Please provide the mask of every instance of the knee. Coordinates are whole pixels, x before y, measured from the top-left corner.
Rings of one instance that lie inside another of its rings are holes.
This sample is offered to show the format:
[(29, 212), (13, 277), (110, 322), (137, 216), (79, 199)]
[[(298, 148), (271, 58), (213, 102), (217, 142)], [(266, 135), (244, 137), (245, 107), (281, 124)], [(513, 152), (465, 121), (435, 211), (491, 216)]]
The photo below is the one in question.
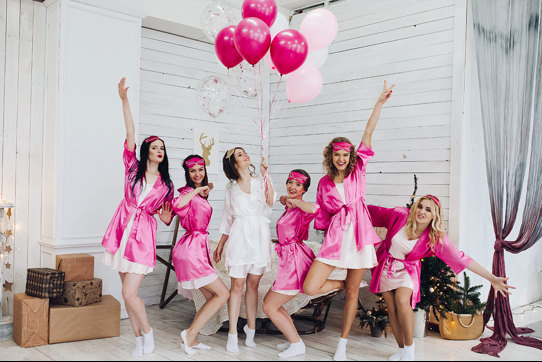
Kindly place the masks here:
[(274, 308), (269, 304), (271, 303), (264, 302), (262, 309), (266, 316), (270, 317), (273, 313), (274, 312)]
[(221, 302), (223, 303), (227, 302), (230, 296), (230, 292), (227, 290), (224, 291), (218, 294), (218, 296)]
[(353, 300), (353, 299), (357, 300), (359, 296), (359, 286), (351, 287), (353, 286), (347, 286), (345, 290), (347, 300)]
[(303, 285), (303, 293), (309, 296), (313, 296), (317, 294), (318, 294), (318, 290), (310, 283), (306, 282)]
[(411, 310), (412, 308), (411, 309), (410, 299), (406, 298), (399, 298), (397, 299), (396, 300), (396, 308), (399, 310), (403, 311), (407, 310)]
[(232, 281), (230, 292), (230, 294), (242, 294), (244, 285), (242, 281), (240, 282), (236, 281), (234, 282)]
[(122, 297), (126, 304), (132, 304), (138, 297), (137, 292), (136, 292), (123, 288), (122, 291)]
[(259, 281), (257, 281), (247, 280), (246, 284), (247, 288), (247, 290), (258, 292), (259, 285)]

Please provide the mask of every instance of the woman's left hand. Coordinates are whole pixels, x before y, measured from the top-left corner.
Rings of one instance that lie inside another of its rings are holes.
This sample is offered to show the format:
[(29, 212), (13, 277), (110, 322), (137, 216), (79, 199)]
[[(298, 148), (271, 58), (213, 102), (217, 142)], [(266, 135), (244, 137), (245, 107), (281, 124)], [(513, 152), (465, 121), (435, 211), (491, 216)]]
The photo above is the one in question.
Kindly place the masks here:
[(166, 201), (167, 202), (164, 202), (162, 206), (161, 211), (159, 214), (160, 219), (167, 225), (171, 224), (172, 218), (172, 207), (171, 203)]
[(505, 278), (494, 276), (493, 280), (491, 280), (492, 288), (493, 286), (494, 292), (495, 297), (496, 299), (499, 293), (504, 297), (508, 297), (506, 296), (512, 294), (508, 289), (517, 289), (513, 286), (511, 286), (505, 283), (507, 282), (509, 278)]
[(390, 98), (392, 93), (392, 89), (394, 88), (395, 84), (394, 84), (389, 88), (387, 88), (387, 85), (385, 79), (384, 81), (384, 86), (381, 94), (377, 102), (378, 105), (382, 105), (386, 103), (386, 101)]
[(265, 157), (262, 156), (262, 160), (261, 164), (260, 169), (262, 176), (265, 176), (266, 172), (268, 172), (269, 166), (265, 158)]

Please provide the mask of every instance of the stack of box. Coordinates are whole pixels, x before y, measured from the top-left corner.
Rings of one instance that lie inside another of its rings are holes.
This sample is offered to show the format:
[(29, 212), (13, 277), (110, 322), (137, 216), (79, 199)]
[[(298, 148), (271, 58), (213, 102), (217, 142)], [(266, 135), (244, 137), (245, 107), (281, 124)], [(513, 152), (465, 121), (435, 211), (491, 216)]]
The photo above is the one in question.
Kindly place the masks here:
[(33, 347), (50, 343), (67, 342), (120, 336), (120, 304), (114, 297), (107, 295), (102, 297), (102, 280), (94, 277), (94, 257), (88, 254), (70, 254), (56, 256), (56, 269), (28, 269), (26, 294), (16, 294), (14, 304), (14, 339), (17, 344), (24, 347)]

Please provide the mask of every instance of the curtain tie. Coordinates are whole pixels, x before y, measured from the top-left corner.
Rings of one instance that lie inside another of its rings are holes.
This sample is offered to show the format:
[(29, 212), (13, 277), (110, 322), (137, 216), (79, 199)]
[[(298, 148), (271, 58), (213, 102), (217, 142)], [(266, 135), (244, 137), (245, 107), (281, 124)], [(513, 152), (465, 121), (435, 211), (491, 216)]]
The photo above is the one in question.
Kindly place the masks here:
[(503, 250), (503, 242), (500, 240), (496, 240), (494, 247), (494, 250), (497, 252), (502, 252)]

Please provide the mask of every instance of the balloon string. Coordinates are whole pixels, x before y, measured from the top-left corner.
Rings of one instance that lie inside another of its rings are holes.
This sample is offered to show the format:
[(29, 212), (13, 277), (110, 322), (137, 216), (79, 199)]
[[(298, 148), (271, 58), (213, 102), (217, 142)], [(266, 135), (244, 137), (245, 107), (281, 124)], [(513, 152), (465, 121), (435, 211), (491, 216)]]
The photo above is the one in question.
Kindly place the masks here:
[(273, 95), (273, 97), (269, 107), (269, 114), (270, 118), (269, 118), (271, 121), (272, 108), (276, 98), (277, 92), (278, 94), (279, 87), (281, 83), (282, 79), (282, 73), (279, 80), (279, 81)]

